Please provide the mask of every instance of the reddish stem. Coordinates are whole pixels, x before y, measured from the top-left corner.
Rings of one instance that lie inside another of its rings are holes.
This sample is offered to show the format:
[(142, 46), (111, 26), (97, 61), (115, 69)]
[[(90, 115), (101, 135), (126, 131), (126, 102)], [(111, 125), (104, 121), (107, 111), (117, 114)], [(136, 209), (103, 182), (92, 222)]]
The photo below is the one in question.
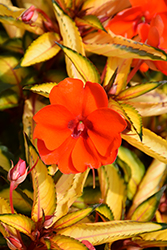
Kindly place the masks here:
[(14, 214), (13, 200), (13, 193), (14, 187), (14, 183), (15, 182), (11, 181), (10, 186), (10, 201), (11, 213)]
[(36, 162), (32, 168), (28, 171), (27, 175), (34, 169), (38, 162), (39, 158), (40, 157), (38, 157)]
[(141, 65), (143, 62), (143, 60), (139, 59), (141, 60), (138, 60), (137, 64), (135, 66), (128, 76), (127, 81), (127, 85), (129, 82), (133, 77), (139, 69)]

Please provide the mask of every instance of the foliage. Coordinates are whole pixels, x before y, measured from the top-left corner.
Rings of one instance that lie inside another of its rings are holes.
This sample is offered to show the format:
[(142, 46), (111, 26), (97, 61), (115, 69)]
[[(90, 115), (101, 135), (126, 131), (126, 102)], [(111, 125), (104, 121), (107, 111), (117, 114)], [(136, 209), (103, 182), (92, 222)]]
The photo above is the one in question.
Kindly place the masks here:
[(156, 1), (120, 0), (109, 1), (57, 0), (38, 1), (26, 0), (17, 1), (0, 0), (0, 51), (0, 110), (1, 114), (0, 163), (0, 246), (4, 249), (86, 249), (142, 249), (153, 247), (164, 249), (167, 245), (167, 201), (166, 197), (167, 131), (166, 127), (167, 117), (167, 88), (166, 82), (167, 68), (166, 23), (167, 5), (165, 1), (161, 0), (156, 8)]

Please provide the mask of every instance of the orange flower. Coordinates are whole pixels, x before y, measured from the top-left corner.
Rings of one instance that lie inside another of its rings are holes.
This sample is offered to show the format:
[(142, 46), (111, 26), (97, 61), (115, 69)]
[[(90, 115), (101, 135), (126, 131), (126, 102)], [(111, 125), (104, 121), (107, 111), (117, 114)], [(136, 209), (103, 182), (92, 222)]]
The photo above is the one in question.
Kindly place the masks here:
[(58, 164), (59, 170), (64, 174), (84, 172), (88, 167), (97, 169), (102, 165), (112, 163), (115, 161), (118, 149), (121, 144), (121, 138), (120, 134), (126, 127), (126, 122), (118, 113), (108, 107), (108, 98), (102, 86), (96, 83), (87, 82), (85, 86), (82, 81), (77, 79), (67, 78), (52, 89), (49, 97), (51, 104), (40, 110), (34, 117), (34, 119), (37, 124), (35, 128), (33, 137), (38, 139), (37, 144), (40, 155), (45, 164)]
[(138, 34), (139, 33), (140, 25), (146, 25), (146, 24), (151, 22), (152, 19), (156, 14), (161, 13), (167, 11), (167, 6), (164, 0), (159, 0), (157, 4), (157, 0), (130, 0), (132, 7), (124, 10), (120, 12), (112, 19), (111, 19), (106, 27), (106, 29), (110, 29), (111, 31), (117, 35), (121, 35), (127, 38), (131, 38)]

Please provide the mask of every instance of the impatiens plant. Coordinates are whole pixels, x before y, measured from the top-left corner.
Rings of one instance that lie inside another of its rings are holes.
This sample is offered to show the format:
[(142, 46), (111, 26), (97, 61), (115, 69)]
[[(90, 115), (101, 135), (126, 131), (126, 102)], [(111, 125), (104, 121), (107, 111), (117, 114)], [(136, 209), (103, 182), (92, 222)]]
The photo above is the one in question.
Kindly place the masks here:
[(166, 25), (167, 4), (165, 0), (156, 1), (120, 0), (106, 1), (92, 0), (76, 0), (72, 1), (52, 0), (43, 1), (21, 0), (17, 1), (0, 0), (0, 50), (0, 122), (1, 126), (0, 135), (0, 249), (55, 249), (59, 250), (84, 249), (143, 249), (152, 247), (167, 248), (167, 196), (166, 192), (167, 162), (167, 124), (166, 51)]

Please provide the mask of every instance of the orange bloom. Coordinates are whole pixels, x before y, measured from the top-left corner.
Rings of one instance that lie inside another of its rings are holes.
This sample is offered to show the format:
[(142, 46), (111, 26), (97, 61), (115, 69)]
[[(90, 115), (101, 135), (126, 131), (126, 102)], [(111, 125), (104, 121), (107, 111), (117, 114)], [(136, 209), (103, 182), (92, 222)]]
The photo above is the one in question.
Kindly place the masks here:
[(111, 19), (106, 27), (106, 29), (110, 29), (111, 31), (117, 35), (121, 35), (127, 38), (131, 38), (138, 34), (140, 29), (140, 25), (146, 25), (146, 24), (151, 22), (152, 18), (157, 14), (167, 11), (167, 6), (164, 0), (159, 0), (157, 3), (157, 0), (130, 0), (132, 7), (124, 10), (120, 12), (112, 19)]
[(102, 86), (96, 83), (87, 82), (85, 86), (82, 81), (77, 79), (67, 78), (52, 89), (49, 97), (51, 104), (40, 110), (34, 117), (34, 119), (37, 124), (35, 128), (33, 137), (38, 139), (37, 144), (40, 155), (45, 164), (58, 164), (59, 170), (64, 174), (84, 172), (88, 167), (97, 169), (102, 165), (113, 163), (116, 158), (118, 149), (121, 144), (121, 138), (120, 134), (126, 127), (126, 122), (118, 113), (108, 107), (108, 98)]

